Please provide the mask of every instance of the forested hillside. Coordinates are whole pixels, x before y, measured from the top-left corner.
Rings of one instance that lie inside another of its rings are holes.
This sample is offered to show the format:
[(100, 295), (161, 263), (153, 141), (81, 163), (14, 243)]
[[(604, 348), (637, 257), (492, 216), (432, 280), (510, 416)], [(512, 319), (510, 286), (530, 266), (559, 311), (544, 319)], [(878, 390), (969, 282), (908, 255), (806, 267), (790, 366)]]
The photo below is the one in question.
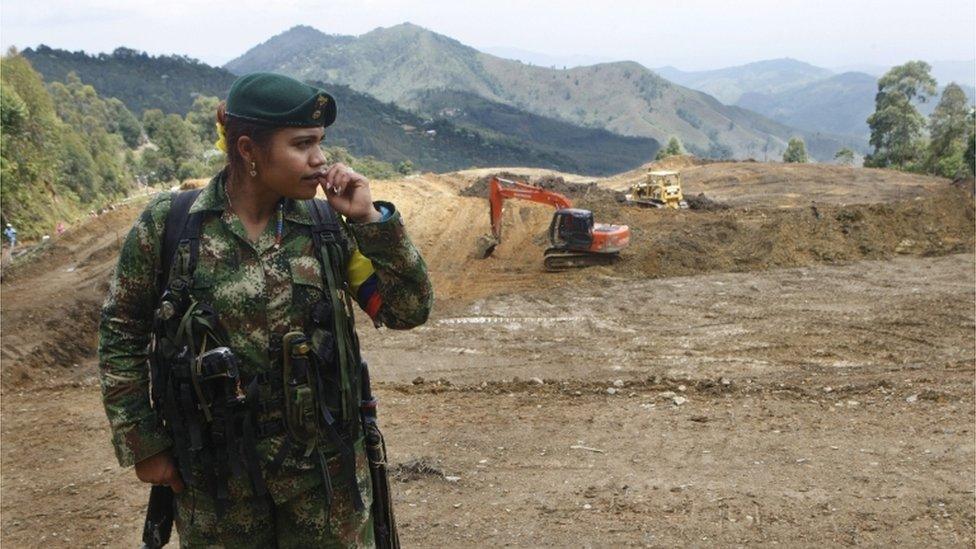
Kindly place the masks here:
[[(337, 123), (328, 130), (328, 145), (345, 147), (354, 157), (372, 157), (390, 165), (408, 161), (415, 169), (439, 171), (491, 165), (521, 165), (596, 175), (603, 175), (633, 168), (651, 159), (660, 147), (656, 140), (648, 138), (629, 138), (607, 132), (584, 128), (532, 114), (499, 104), (479, 106), (479, 116), (462, 120), (432, 112), (418, 114), (341, 85), (318, 82), (337, 97), (339, 112)], [(39, 60), (38, 68), (48, 81), (63, 81), (72, 70), (104, 96), (118, 97), (135, 112), (193, 116), (202, 132), (212, 125), (212, 115), (200, 108), (199, 102), (212, 96), (207, 108), (215, 108), (217, 97), (224, 97), (235, 77), (225, 70), (179, 56), (151, 56), (119, 48), (111, 55), (92, 56), (40, 47), (24, 54)], [(286, 47), (269, 58), (269, 62), (298, 53)], [(343, 40), (313, 31), (322, 37), (325, 44), (341, 44)], [(171, 110), (151, 103), (148, 98), (162, 98)], [(162, 166), (157, 172), (179, 174), (175, 166)], [(503, 119), (521, 121), (507, 130), (499, 121)], [(189, 76), (185, 78), (160, 78), (166, 74)], [(496, 117), (483, 116), (487, 110), (494, 110)]]
[(110, 54), (89, 55), (84, 52), (70, 52), (41, 45), (34, 49), (27, 48), (22, 53), (44, 77), (48, 81), (64, 81), (68, 73), (74, 72), (85, 82), (91, 85), (103, 96), (117, 98), (126, 104), (130, 110), (139, 115), (149, 109), (159, 109), (165, 113), (187, 114), (198, 95), (224, 97), (236, 77), (229, 72), (181, 55), (154, 56), (124, 47), (117, 48)]
[(0, 59), (0, 111), (3, 131), (0, 141), (0, 200), (3, 222), (15, 224), (20, 234), (27, 237), (53, 232), (57, 223), (82, 215), (89, 209), (127, 194), (135, 185), (133, 148), (139, 145), (142, 130), (138, 121), (120, 100), (101, 97), (94, 89), (72, 76), (46, 87), (43, 80), (24, 56), (13, 54)]

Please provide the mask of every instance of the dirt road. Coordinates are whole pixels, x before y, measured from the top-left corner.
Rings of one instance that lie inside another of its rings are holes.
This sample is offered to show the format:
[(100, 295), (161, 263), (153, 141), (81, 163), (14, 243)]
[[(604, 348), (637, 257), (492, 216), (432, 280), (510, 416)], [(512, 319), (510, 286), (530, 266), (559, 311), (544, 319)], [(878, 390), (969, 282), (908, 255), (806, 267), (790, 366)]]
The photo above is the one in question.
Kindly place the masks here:
[[(539, 268), (547, 210), (513, 205), (506, 213), (506, 241), (487, 262), (458, 251), (486, 228), (483, 200), (457, 196), (471, 176), (427, 176), (376, 186), (399, 206), (430, 265), (439, 300), (429, 324), (407, 333), (360, 327), (381, 403), (381, 413), (397, 478), (393, 486), (404, 545), (426, 547), (469, 545), (560, 546), (910, 545), (972, 547), (974, 543), (976, 320), (976, 258), (972, 253), (972, 207), (954, 194), (925, 193), (910, 201), (808, 210), (737, 209), (710, 214), (634, 211), (606, 208), (643, 232), (637, 244), (618, 266), (552, 275)], [(113, 460), (92, 354), (97, 312), (119, 237), (138, 210), (138, 205), (111, 213), (100, 231), (69, 233), (31, 263), (4, 273), (0, 471), (0, 536), (5, 547), (136, 546), (148, 489)]]

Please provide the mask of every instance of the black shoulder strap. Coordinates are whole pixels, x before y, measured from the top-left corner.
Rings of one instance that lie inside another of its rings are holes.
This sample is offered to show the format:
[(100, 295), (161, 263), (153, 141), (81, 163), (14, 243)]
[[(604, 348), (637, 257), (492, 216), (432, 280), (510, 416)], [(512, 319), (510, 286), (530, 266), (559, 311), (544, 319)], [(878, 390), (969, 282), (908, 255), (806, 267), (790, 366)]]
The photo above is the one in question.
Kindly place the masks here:
[(313, 199), (309, 201), (309, 209), (315, 224), (312, 229), (312, 233), (316, 248), (316, 254), (324, 242), (333, 242), (338, 244), (339, 251), (342, 255), (341, 259), (341, 264), (345, 264), (347, 250), (343, 235), (340, 229), (339, 218), (331, 206), (326, 200)]
[(157, 279), (157, 289), (160, 295), (165, 290), (175, 257), (177, 247), (182, 240), (188, 240), (191, 244), (191, 271), (195, 267), (198, 248), (200, 226), (202, 222), (202, 215), (194, 215), (191, 223), (189, 210), (196, 198), (200, 193), (201, 189), (173, 193), (170, 210), (167, 214), (162, 241), (160, 270)]

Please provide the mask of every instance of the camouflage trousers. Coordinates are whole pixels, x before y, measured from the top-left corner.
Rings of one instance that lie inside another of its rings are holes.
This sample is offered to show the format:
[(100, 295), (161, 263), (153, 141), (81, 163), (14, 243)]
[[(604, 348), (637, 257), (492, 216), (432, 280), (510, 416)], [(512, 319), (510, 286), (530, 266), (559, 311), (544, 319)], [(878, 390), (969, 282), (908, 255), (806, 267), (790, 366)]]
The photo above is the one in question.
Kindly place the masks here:
[(275, 503), (269, 495), (262, 498), (248, 497), (232, 500), (228, 509), (218, 518), (213, 499), (198, 489), (188, 489), (176, 498), (176, 524), (181, 546), (187, 548), (210, 547), (245, 548), (346, 548), (375, 547), (370, 509), (372, 498), (368, 465), (364, 452), (357, 447), (356, 470), (365, 510), (357, 513), (352, 500), (351, 479), (344, 478), (329, 464), (334, 493), (331, 506), (327, 501), (325, 488), (321, 483), (283, 502)]

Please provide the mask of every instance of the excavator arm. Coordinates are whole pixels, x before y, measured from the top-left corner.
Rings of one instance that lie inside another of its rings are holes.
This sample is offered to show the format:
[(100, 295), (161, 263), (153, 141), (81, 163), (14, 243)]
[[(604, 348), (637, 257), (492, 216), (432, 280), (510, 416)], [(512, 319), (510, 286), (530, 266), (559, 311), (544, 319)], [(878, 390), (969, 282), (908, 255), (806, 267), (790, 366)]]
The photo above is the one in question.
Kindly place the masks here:
[[(509, 180), (493, 177), (489, 184), (489, 194), (491, 225), (492, 235), (497, 245), (501, 239), (501, 223), (504, 200), (514, 198), (550, 205), (559, 210), (573, 207), (571, 201), (564, 195), (522, 182)], [(485, 256), (490, 255), (490, 250)]]

